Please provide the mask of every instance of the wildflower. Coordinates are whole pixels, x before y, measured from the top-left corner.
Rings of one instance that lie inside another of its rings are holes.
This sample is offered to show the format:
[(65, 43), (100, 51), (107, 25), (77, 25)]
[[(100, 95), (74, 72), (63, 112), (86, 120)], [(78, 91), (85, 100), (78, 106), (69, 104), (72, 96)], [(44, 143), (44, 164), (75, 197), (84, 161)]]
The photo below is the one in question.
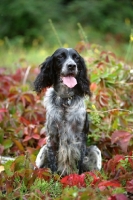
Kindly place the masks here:
[(133, 33), (131, 33), (130, 38), (130, 42), (133, 42)]
[(96, 109), (96, 108), (94, 104), (93, 103), (92, 107), (95, 111)]

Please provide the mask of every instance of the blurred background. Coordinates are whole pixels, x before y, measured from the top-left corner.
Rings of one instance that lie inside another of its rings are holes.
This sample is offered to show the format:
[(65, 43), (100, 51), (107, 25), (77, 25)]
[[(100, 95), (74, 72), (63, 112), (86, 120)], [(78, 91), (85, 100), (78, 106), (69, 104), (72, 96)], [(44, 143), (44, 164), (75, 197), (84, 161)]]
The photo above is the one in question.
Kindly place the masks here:
[(33, 0), (0, 0), (0, 48), (1, 66), (14, 66), (14, 63), (17, 62), (18, 58), (25, 59), (26, 57), (27, 62), (34, 63), (38, 63), (53, 50), (61, 46), (75, 48), (82, 40), (89, 44), (97, 44), (102, 46), (106, 49), (112, 51), (122, 58), (126, 53), (133, 22), (133, 0), (69, 0), (37, 0), (39, 1)]

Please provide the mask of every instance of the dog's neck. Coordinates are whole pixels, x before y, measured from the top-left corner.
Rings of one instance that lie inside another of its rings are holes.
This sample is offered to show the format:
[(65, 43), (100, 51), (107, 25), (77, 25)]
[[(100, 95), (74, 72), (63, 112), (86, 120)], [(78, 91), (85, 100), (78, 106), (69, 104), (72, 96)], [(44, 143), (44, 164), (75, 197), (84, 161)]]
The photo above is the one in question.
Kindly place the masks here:
[(66, 99), (64, 98), (68, 99), (71, 99), (75, 94), (74, 89), (72, 88), (67, 87), (67, 86), (62, 83), (61, 83), (56, 86), (54, 86), (54, 88), (56, 95), (60, 97), (61, 98)]

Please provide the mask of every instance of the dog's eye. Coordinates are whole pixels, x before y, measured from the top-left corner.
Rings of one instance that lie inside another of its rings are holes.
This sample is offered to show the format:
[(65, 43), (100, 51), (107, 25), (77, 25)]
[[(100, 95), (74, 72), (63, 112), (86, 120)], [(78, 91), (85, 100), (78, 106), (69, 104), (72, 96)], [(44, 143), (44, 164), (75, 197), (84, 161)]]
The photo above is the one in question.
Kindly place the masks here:
[(56, 57), (59, 59), (61, 59), (65, 57), (63, 56), (65, 55), (61, 54)]
[(79, 61), (79, 57), (75, 54), (74, 53), (73, 58), (75, 61)]

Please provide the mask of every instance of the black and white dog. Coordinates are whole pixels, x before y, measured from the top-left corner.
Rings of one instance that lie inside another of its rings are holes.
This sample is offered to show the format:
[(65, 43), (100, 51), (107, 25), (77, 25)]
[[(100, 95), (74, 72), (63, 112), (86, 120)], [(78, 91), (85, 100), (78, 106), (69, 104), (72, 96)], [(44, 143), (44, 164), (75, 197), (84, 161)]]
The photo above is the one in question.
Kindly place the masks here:
[(57, 172), (56, 171), (62, 175), (66, 175), (75, 172), (80, 174), (83, 172), (96, 169), (97, 170), (101, 170), (101, 151), (95, 146), (86, 147), (87, 137), (89, 130), (89, 126), (88, 119), (84, 102), (84, 95), (91, 95), (90, 88), (90, 82), (87, 77), (87, 71), (84, 60), (77, 52), (77, 51), (71, 48), (60, 48), (55, 51), (53, 55), (47, 58), (46, 61), (41, 64), (41, 70), (34, 83), (35, 91), (39, 94), (43, 88), (50, 87), (47, 91), (44, 100), (44, 105), (46, 108), (46, 124), (47, 144), (42, 147), (36, 159), (36, 165), (38, 168), (49, 167), (53, 172)]

